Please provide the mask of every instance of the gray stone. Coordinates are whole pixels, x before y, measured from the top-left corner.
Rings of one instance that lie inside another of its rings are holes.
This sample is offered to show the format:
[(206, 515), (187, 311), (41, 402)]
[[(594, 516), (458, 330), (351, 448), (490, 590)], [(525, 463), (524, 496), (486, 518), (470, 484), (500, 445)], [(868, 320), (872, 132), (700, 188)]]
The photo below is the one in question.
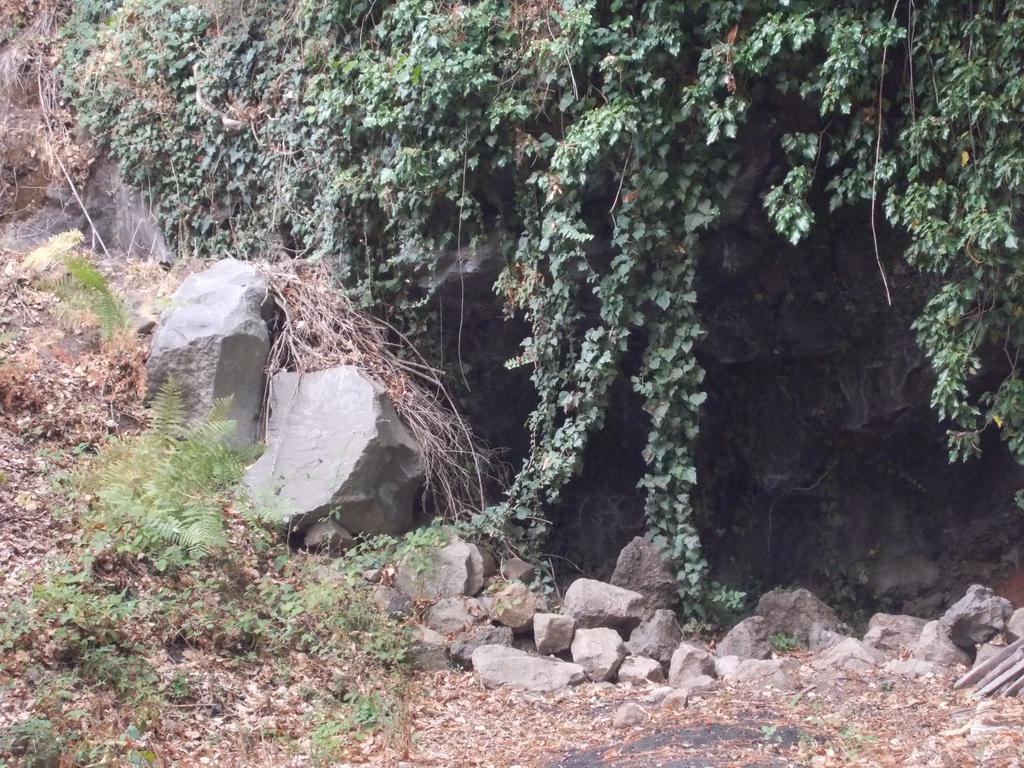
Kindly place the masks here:
[(622, 662), (618, 671), (618, 679), (619, 683), (642, 684), (663, 682), (665, 678), (664, 671), (661, 664), (657, 660), (645, 657), (632, 655), (626, 657)]
[(280, 372), (271, 379), (267, 450), (247, 471), (246, 484), (254, 498), (275, 498), (287, 527), (301, 529), (330, 515), (354, 534), (399, 534), (411, 528), (414, 497), (424, 477), (419, 448), (394, 411), (385, 390), (354, 366), (342, 366), (310, 373)]
[(961, 648), (972, 649), (978, 644), (988, 642), (1004, 630), (1013, 612), (1013, 607), (1009, 600), (996, 595), (991, 588), (976, 584), (969, 587), (965, 596), (949, 608), (942, 617), (940, 621), (952, 641)]
[(887, 655), (876, 649), (868, 646), (861, 641), (854, 638), (847, 638), (837, 645), (831, 648), (812, 664), (817, 669), (837, 669), (849, 672), (867, 672), (885, 663), (888, 659)]
[(594, 681), (612, 681), (626, 655), (626, 649), (622, 639), (616, 631), (609, 628), (601, 627), (599, 628), (582, 628), (575, 631), (570, 649), (573, 661), (583, 668), (588, 678)]
[(735, 675), (740, 665), (743, 660), (736, 656), (715, 657), (715, 669), (717, 677), (722, 678), (729, 678)]
[(681, 711), (688, 706), (690, 695), (690, 691), (685, 689), (670, 689), (670, 692), (661, 699), (661, 708), (668, 711)]
[(672, 609), (678, 606), (680, 602), (677, 579), (666, 563), (658, 547), (652, 543), (640, 537), (635, 537), (620, 552), (615, 569), (610, 580), (612, 584), (644, 595), (647, 610)]
[(533, 624), (533, 618), (537, 610), (537, 598), (522, 582), (512, 582), (493, 595), (493, 601), (489, 609), (492, 619), (498, 623), (510, 627), (516, 632), (522, 632), (531, 628)]
[(684, 687), (687, 681), (702, 675), (715, 676), (715, 657), (706, 649), (690, 643), (682, 642), (671, 656), (669, 672), (669, 684), (674, 687)]
[(683, 639), (675, 614), (671, 611), (666, 609), (659, 609), (630, 633), (627, 649), (631, 654), (653, 658), (667, 667), (670, 662), (673, 653)]
[(454, 537), (443, 547), (413, 554), (404, 559), (398, 566), (395, 581), (397, 588), (415, 600), (430, 599), (460, 595), (473, 596), (481, 590), (483, 585), (483, 563), (481, 554), (476, 546)]
[(717, 679), (710, 675), (699, 675), (694, 677), (686, 679), (680, 683), (679, 690), (687, 694), (687, 700), (692, 699), (695, 694), (708, 693), (716, 689), (718, 685)]
[(427, 627), (417, 626), (413, 628), (413, 636), (410, 646), (413, 665), (418, 669), (425, 671), (434, 671), (443, 670), (449, 668), (448, 661), (447, 645), (443, 636), (439, 633)]
[(461, 596), (454, 596), (440, 599), (429, 608), (426, 617), (426, 623), (428, 627), (443, 634), (448, 634), (462, 630), (479, 621), (483, 618), (484, 612), (478, 601), (474, 599)]
[(568, 650), (571, 644), (575, 630), (575, 620), (571, 617), (558, 614), (538, 613), (533, 616), (533, 631), (537, 649), (540, 654), (556, 654)]
[(472, 664), (472, 655), (476, 648), (487, 645), (496, 645), (512, 647), (513, 639), (512, 630), (507, 627), (483, 626), (465, 630), (459, 634), (449, 647), (449, 653), (454, 661), (465, 668), (470, 668)]
[(877, 613), (869, 620), (868, 629), (863, 639), (865, 644), (893, 656), (897, 655), (904, 649), (914, 649), (928, 620), (911, 616)]
[(832, 609), (806, 589), (776, 589), (764, 594), (759, 601), (756, 613), (765, 619), (767, 633), (769, 637), (777, 633), (783, 633), (793, 636), (801, 645), (808, 646), (812, 628), (817, 624), (822, 629), (837, 631), (842, 630), (842, 625), (838, 617)]
[(582, 578), (573, 582), (566, 591), (563, 609), (565, 614), (573, 617), (578, 628), (608, 627), (624, 631), (628, 631), (639, 625), (644, 614), (644, 599), (641, 594), (599, 581)]
[(839, 632), (823, 627), (821, 624), (815, 623), (810, 630), (808, 638), (808, 649), (814, 652), (819, 652), (826, 651), (838, 645), (849, 638), (845, 635)]
[(270, 347), (267, 321), (273, 304), (268, 299), (266, 278), (251, 265), (232, 259), (225, 259), (185, 279), (174, 295), (153, 339), (147, 364), (148, 392), (151, 397), (172, 379), (180, 389), (186, 417), (192, 421), (204, 417), (218, 399), (231, 397), (230, 417), (237, 422), (237, 440), (242, 445), (256, 442), (264, 393), (265, 373)]
[(535, 570), (533, 565), (517, 557), (511, 557), (504, 560), (501, 565), (500, 572), (502, 577), (509, 581), (518, 581), (529, 584), (535, 576)]
[(974, 661), (974, 667), (976, 667), (989, 659), (1005, 650), (1006, 645), (996, 645), (989, 643), (978, 646)]
[(931, 621), (926, 624), (912, 653), (912, 658), (923, 661), (931, 661), (946, 666), (954, 666), (958, 664), (971, 665), (971, 658), (967, 652), (952, 642), (940, 621)]
[(311, 551), (325, 552), (335, 555), (342, 553), (355, 546), (357, 542), (350, 532), (333, 519), (325, 519), (313, 525), (306, 533), (303, 540), (304, 546)]
[(767, 624), (764, 618), (760, 616), (751, 616), (737, 623), (717, 645), (715, 653), (719, 656), (736, 656), (742, 659), (750, 658), (759, 659), (769, 658), (771, 654), (771, 647), (768, 639)]
[(586, 678), (583, 668), (576, 664), (547, 657), (534, 656), (522, 651), (500, 645), (485, 645), (475, 649), (472, 654), (472, 666), (485, 688), (509, 686), (537, 692), (555, 691), (583, 682)]
[(1013, 613), (1010, 618), (1006, 623), (1006, 627), (1004, 631), (1005, 636), (1008, 643), (1013, 642), (1024, 636), (1024, 608), (1018, 608)]
[(893, 659), (884, 664), (881, 670), (885, 673), (913, 679), (941, 674), (945, 668), (935, 662), (916, 659)]
[(778, 688), (789, 688), (794, 686), (798, 679), (799, 662), (792, 658), (761, 660), (750, 659), (741, 661), (733, 672), (725, 679), (740, 683), (755, 683), (769, 685)]
[(666, 685), (659, 685), (647, 691), (641, 696), (639, 700), (646, 703), (659, 704), (670, 694), (678, 692), (678, 690)]
[(645, 723), (648, 718), (647, 712), (637, 704), (627, 702), (619, 706), (613, 716), (613, 726), (617, 728), (623, 728), (636, 726)]
[(378, 584), (373, 589), (371, 593), (371, 600), (383, 612), (391, 618), (396, 619), (406, 617), (412, 610), (412, 599), (392, 587)]

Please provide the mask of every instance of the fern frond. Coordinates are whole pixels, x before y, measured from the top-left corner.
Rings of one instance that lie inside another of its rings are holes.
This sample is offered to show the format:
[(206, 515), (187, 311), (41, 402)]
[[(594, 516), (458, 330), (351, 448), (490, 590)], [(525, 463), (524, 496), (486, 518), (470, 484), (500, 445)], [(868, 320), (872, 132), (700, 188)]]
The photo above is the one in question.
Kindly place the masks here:
[(151, 422), (153, 433), (156, 437), (164, 440), (181, 438), (185, 433), (186, 416), (182, 390), (173, 377), (163, 385), (154, 397), (151, 408)]
[(68, 274), (86, 290), (105, 292), (109, 290), (109, 286), (106, 278), (84, 257), (80, 255), (70, 254), (63, 257), (63, 262)]
[(84, 235), (79, 230), (70, 230), (50, 237), (46, 242), (29, 253), (23, 261), (23, 266), (34, 271), (44, 271), (55, 264), (63, 261), (70, 254), (74, 252), (84, 239)]

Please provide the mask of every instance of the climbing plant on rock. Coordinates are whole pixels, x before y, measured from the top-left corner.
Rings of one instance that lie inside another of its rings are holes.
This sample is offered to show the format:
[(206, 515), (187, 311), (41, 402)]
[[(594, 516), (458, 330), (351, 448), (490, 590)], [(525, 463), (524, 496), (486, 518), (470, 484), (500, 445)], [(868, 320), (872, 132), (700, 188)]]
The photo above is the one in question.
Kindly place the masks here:
[[(907, 230), (910, 263), (948, 278), (918, 321), (919, 335), (939, 374), (933, 399), (959, 457), (976, 449), (979, 431), (994, 423), (1022, 454), (1023, 399), (1016, 354), (1024, 329), (1019, 295), (1020, 103), (1023, 92), (1020, 2), (961, 5), (792, 0), (788, 2), (567, 0), (469, 3), (257, 0), (244, 18), (178, 0), (81, 0), (69, 22), (64, 67), (81, 117), (142, 188), (153, 191), (170, 236), (182, 249), (207, 255), (261, 253), (269, 240), (299, 254), (328, 261), (351, 296), (414, 334), (428, 322), (429, 277), (442, 249), (473, 248), (496, 235), (509, 262), (496, 287), (531, 330), (514, 365), (529, 366), (537, 395), (529, 453), (502, 503), (478, 515), (478, 523), (517, 530), (529, 543), (542, 540), (567, 484), (578, 474), (589, 438), (602, 428), (610, 394), (631, 348), (643, 350), (631, 382), (651, 420), (642, 482), (650, 533), (679, 566), (680, 592), (694, 612), (722, 592), (710, 584), (700, 542), (701, 520), (691, 505), (702, 376), (694, 351), (701, 335), (694, 288), (698, 254), (741, 170), (734, 152), (749, 114), (761, 115), (787, 161), (764, 194), (765, 213), (787, 240), (799, 244), (825, 209), (859, 204), (873, 232), (886, 225)], [(1006, 350), (1002, 384), (979, 391), (972, 378), (1000, 350)], [(878, 253), (879, 290), (888, 291), (893, 254)]]

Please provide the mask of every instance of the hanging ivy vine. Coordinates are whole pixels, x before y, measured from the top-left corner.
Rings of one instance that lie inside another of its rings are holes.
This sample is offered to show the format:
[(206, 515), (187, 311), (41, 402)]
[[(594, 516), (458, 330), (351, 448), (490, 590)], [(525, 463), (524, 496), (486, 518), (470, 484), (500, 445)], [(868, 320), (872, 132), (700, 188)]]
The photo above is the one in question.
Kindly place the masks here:
[[(950, 420), (954, 455), (976, 451), (979, 432), (992, 423), (1024, 454), (1024, 394), (1016, 354), (1024, 333), (1020, 295), (1019, 204), (1024, 168), (1020, 137), (1023, 21), (1019, 2), (960, 4), (708, 0), (469, 2), (330, 0), (256, 0), (238, 16), (179, 0), (81, 0), (68, 26), (64, 66), (79, 115), (140, 187), (152, 192), (169, 235), (184, 252), (261, 254), (272, 241), (306, 257), (330, 260), (347, 291), (412, 331), (426, 323), (429, 294), (420, 288), (443, 249), (472, 248), (498, 233), (509, 259), (496, 288), (532, 331), (513, 365), (529, 366), (538, 400), (529, 422), (531, 449), (502, 503), (477, 520), (541, 540), (566, 486), (579, 472), (588, 440), (601, 426), (630, 343), (643, 340), (642, 365), (631, 381), (650, 419), (643, 490), (650, 533), (679, 566), (680, 591), (690, 609), (730, 595), (710, 584), (691, 496), (702, 377), (694, 352), (701, 335), (694, 283), (703, 234), (713, 229), (739, 170), (734, 151), (748, 113), (775, 103), (806, 112), (805, 129), (776, 136), (791, 166), (764, 195), (766, 213), (786, 239), (798, 244), (826, 206), (861, 205), (872, 229), (893, 224), (909, 232), (908, 262), (949, 278), (918, 320), (919, 335), (939, 374), (933, 400), (940, 417)], [(1005, 349), (1007, 374), (997, 388), (981, 392), (971, 384), (989, 347)], [(896, 254), (878, 254), (880, 290), (889, 290), (886, 272)]]

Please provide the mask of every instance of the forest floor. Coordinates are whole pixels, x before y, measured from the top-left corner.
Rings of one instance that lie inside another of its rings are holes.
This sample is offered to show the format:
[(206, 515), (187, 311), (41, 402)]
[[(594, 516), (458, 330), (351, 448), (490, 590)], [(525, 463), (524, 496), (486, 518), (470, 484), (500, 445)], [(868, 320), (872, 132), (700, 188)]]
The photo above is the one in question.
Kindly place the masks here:
[[(952, 692), (950, 679), (911, 680), (881, 675), (821, 674), (803, 665), (800, 688), (784, 691), (756, 685), (729, 685), (692, 699), (684, 709), (667, 710), (650, 700), (648, 689), (590, 683), (555, 694), (538, 695), (512, 690), (485, 691), (469, 672), (415, 673), (408, 687), (402, 734), (360, 730), (329, 756), (317, 752), (310, 736), (316, 714), (307, 692), (330, 685), (322, 667), (299, 655), (238, 663), (229, 653), (215, 650), (165, 648), (150, 659), (164, 688), (183, 678), (200, 681), (185, 702), (167, 704), (144, 734), (134, 727), (139, 713), (103, 687), (69, 684), (59, 705), (64, 715), (128, 747), (145, 747), (149, 762), (93, 763), (174, 766), (342, 766), (346, 765), (616, 768), (707, 766), (1024, 766), (1024, 700), (973, 701), (966, 692)], [(15, 616), (15, 604), (29, 600), (47, 565), (71, 550), (77, 537), (65, 480), (85, 456), (111, 434), (135, 430), (143, 423), (140, 346), (101, 348), (90, 330), (68, 330), (56, 321), (52, 297), (31, 287), (15, 275), (15, 255), (0, 253), (0, 619)], [(3, 753), (3, 732), (36, 716), (41, 698), (39, 660), (0, 644), (0, 765), (81, 765), (65, 757), (48, 764)], [(620, 730), (612, 725), (612, 715), (623, 702), (635, 702), (648, 714), (645, 723)], [(125, 277), (160, 294), (166, 281), (159, 271)], [(290, 667), (286, 684), (278, 674), (281, 664)], [(122, 588), (132, 591), (131, 571)]]

